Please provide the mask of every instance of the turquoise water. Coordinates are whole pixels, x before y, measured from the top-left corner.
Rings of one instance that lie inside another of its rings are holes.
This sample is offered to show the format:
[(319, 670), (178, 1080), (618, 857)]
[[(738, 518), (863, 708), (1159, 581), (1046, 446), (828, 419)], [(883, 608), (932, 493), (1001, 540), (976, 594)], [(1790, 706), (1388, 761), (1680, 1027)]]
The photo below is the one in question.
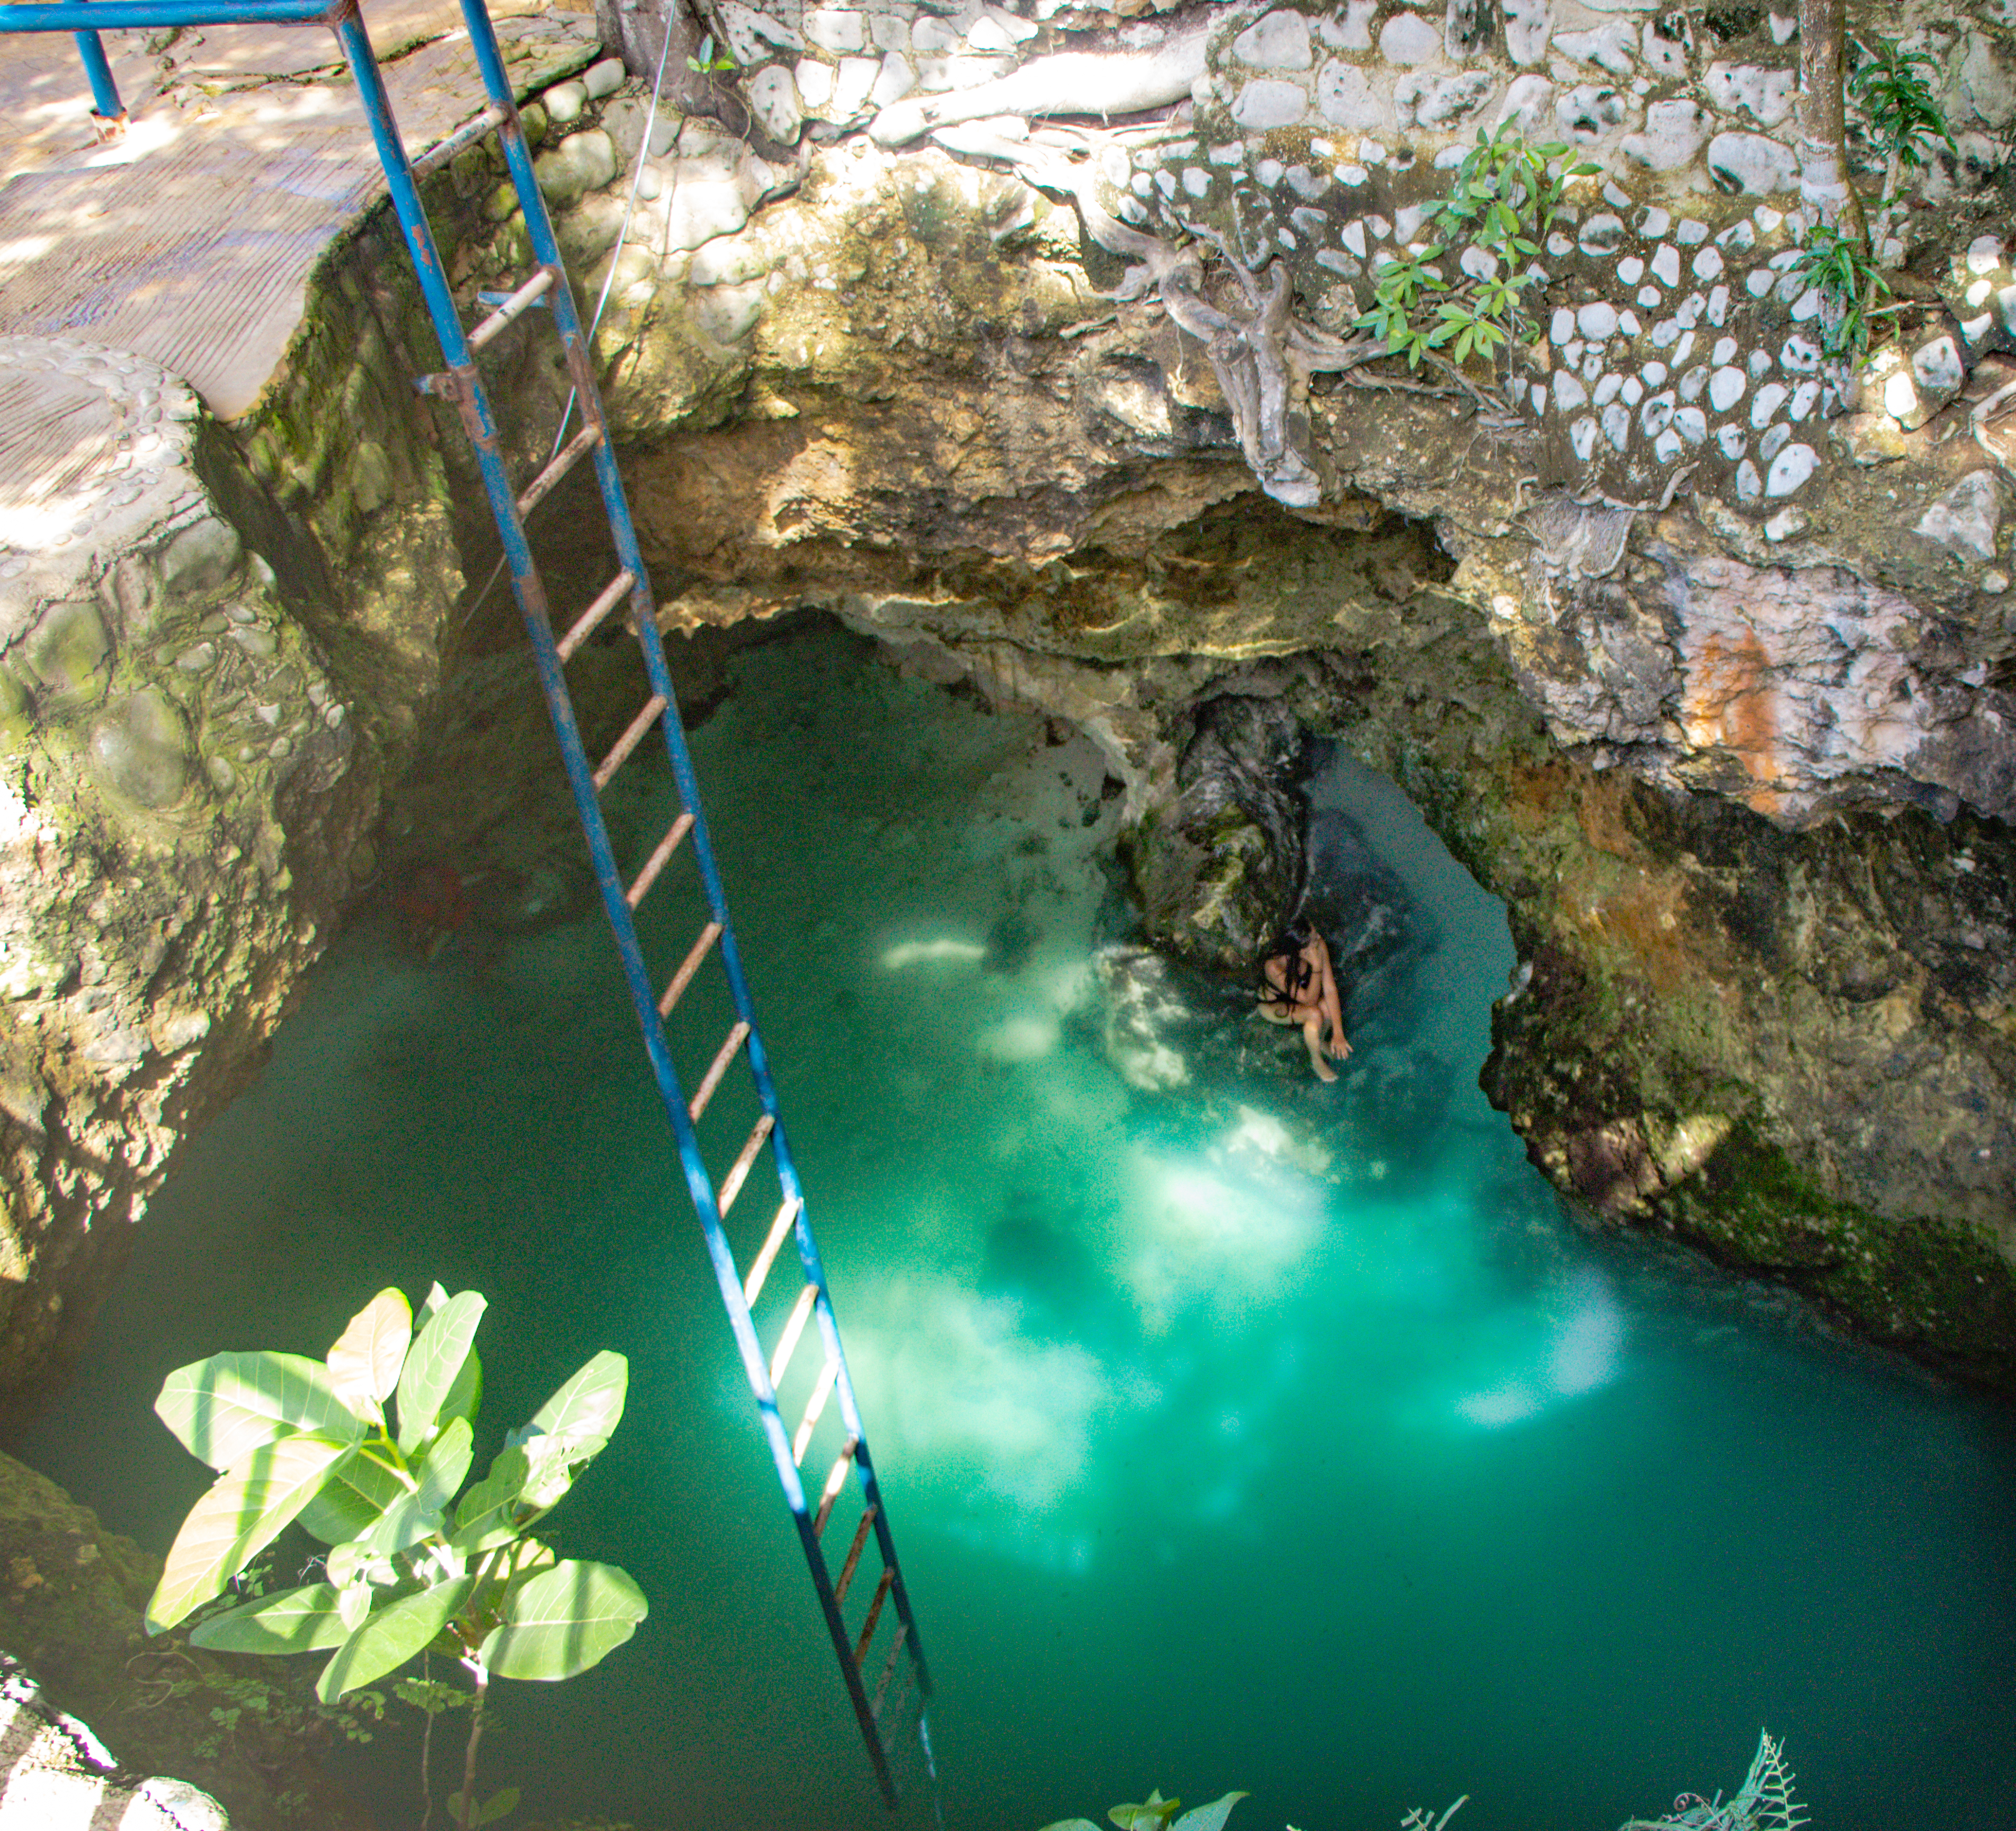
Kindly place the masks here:
[[(830, 633), (753, 651), (695, 745), (757, 994), (936, 1680), (934, 1732), (953, 1831), (1023, 1831), (1161, 1789), (1194, 1799), (1249, 1788), (1233, 1825), (1349, 1831), (1470, 1794), (1456, 1831), (1597, 1830), (1740, 1780), (1761, 1727), (1784, 1737), (1817, 1827), (2003, 1831), (2015, 1822), (2016, 1436), (2007, 1414), (1834, 1342), (1782, 1300), (1652, 1246), (1578, 1231), (1474, 1084), (1513, 957), (1503, 919), (1388, 785), (1339, 760), (1316, 783), (1325, 892), (1355, 921), (1368, 896), (1399, 917), (1400, 944), (1351, 992), (1355, 1055), (1334, 1090), (1313, 1083), (1298, 1043), (1199, 993), (1161, 1033), (1167, 1058), (1108, 1046), (1121, 908), (1102, 865), (1117, 816), (1093, 748), (897, 675)], [(597, 916), (490, 948), (460, 943), (423, 964), (365, 923), (332, 950), (258, 1083), (183, 1159), (67, 1397), (17, 1447), (122, 1529), (160, 1548), (203, 1479), (147, 1411), (167, 1369), (226, 1346), (320, 1350), (381, 1283), (484, 1289), (488, 1418), (515, 1422), (597, 1348), (631, 1357), (632, 1401), (617, 1440), (551, 1523), (563, 1552), (625, 1563), (651, 1598), (650, 1621), (596, 1674), (562, 1688), (507, 1687), (485, 1781), (520, 1780), (536, 1813), (597, 1813), (668, 1827), (884, 1826), (761, 1444)], [(356, 1770), (387, 1826), (410, 1822), (410, 1750), (394, 1741)]]

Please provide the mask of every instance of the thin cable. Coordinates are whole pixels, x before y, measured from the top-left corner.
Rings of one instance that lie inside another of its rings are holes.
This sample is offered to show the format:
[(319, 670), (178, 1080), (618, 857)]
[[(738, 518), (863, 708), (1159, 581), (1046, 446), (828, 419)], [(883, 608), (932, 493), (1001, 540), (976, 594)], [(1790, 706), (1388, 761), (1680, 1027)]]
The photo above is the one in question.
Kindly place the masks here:
[[(662, 85), (672, 36), (672, 22), (669, 16), (654, 80), (653, 92), (639, 150), (625, 216), (588, 332), (591, 357), (593, 339), (605, 311), (620, 258), (639, 195), (643, 175), (662, 94)], [(491, 575), (463, 614), (458, 627), (465, 625), (485, 600), (505, 569), (506, 560), (501, 555)], [(559, 454), (578, 399), (578, 389), (571, 388), (548, 461)]]

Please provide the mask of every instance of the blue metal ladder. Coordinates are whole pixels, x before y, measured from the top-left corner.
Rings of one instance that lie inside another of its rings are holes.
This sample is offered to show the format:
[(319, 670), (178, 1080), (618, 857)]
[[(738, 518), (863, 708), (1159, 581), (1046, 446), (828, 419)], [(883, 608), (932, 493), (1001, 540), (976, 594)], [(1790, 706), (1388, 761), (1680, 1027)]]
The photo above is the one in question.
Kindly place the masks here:
[[(406, 244), (443, 352), (445, 370), (419, 379), (420, 391), (452, 403), (473, 446), (628, 989), (737, 1346), (859, 1725), (887, 1804), (898, 1804), (891, 1728), (910, 1703), (927, 1769), (929, 1676), (738, 950), (657, 623), (652, 594), (609, 438), (590, 353), (519, 119), (515, 96), (484, 0), (460, 0), (488, 105), (452, 138), (409, 162), (356, 0), (55, 0), (55, 3), (0, 5), (0, 34), (49, 29), (77, 32), (101, 118), (124, 118), (95, 29), (249, 23), (326, 24), (337, 33), (364, 103)], [(466, 331), (430, 230), (416, 182), (491, 132), (499, 136), (536, 262), (529, 278)], [(513, 486), (476, 355), (533, 307), (545, 308), (561, 341), (584, 425), (522, 490)], [(584, 457), (592, 461), (621, 569), (557, 637), (525, 518)], [(566, 681), (565, 664), (623, 606), (644, 662), (651, 695), (607, 755), (592, 762), (584, 748)], [(682, 809), (628, 882), (617, 866), (599, 796), (656, 728), (661, 735)], [(693, 861), (711, 916), (662, 989), (646, 961), (634, 915), (682, 845)], [(689, 1098), (675, 1063), (666, 1021), (710, 960), (723, 972), (736, 1018)], [(761, 1114), (725, 1175), (711, 1174), (697, 1134), (702, 1116), (738, 1061), (750, 1076)], [(783, 1198), (743, 1267), (724, 1224), (765, 1150)], [(778, 1395), (814, 1323), (822, 1357), (797, 1422), (787, 1428)], [(815, 1497), (809, 1497), (800, 1472), (823, 1419), (837, 1400), (839, 1447)], [(860, 1510), (836, 1577), (825, 1547), (826, 1531), (850, 1487)], [(787, 1307), (770, 1290), (769, 1278), (787, 1240), (794, 1243), (804, 1280)], [(871, 1541), (881, 1568), (854, 1627), (844, 1610)], [(757, 1317), (783, 1313), (766, 1356)]]

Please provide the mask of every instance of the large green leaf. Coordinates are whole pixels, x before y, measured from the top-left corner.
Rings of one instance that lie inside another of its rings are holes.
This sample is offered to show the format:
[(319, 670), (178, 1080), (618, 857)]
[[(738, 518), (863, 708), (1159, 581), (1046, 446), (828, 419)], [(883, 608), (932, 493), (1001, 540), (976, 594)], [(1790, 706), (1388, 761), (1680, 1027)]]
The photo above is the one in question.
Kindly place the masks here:
[[(473, 1415), (475, 1394), (480, 1392), (480, 1375), (470, 1368), (472, 1340), (487, 1305), (480, 1292), (464, 1292), (437, 1305), (430, 1292), (426, 1321), (406, 1357), (397, 1386), (398, 1441), (402, 1453), (412, 1454), (427, 1439), (445, 1409), (450, 1416)], [(472, 1382), (466, 1409), (459, 1410), (449, 1402), (462, 1382)]]
[(589, 1669), (631, 1637), (647, 1613), (647, 1603), (633, 1579), (618, 1567), (570, 1559), (538, 1573), (510, 1595), (499, 1625), (485, 1638), (478, 1656), (491, 1671), (502, 1677), (533, 1681), (560, 1681)]
[(1245, 1791), (1233, 1791), (1209, 1804), (1197, 1807), (1176, 1820), (1172, 1831), (1222, 1831), (1233, 1805), (1250, 1795)]
[(534, 1417), (524, 1436), (542, 1435), (574, 1443), (597, 1438), (607, 1442), (622, 1415), (628, 1380), (628, 1361), (621, 1354), (606, 1350), (598, 1353), (562, 1386)]
[(191, 1644), (218, 1652), (275, 1655), (323, 1649), (340, 1644), (347, 1634), (337, 1612), (337, 1591), (333, 1585), (324, 1582), (267, 1596), (200, 1623), (190, 1633)]
[(510, 1447), (499, 1453), (484, 1478), (464, 1494), (455, 1513), (451, 1543), (459, 1551), (474, 1553), (506, 1542), (517, 1535), (515, 1514), (529, 1472), (530, 1462), (523, 1447)]
[(427, 1648), (471, 1597), (477, 1583), (473, 1577), (463, 1577), (403, 1598), (374, 1613), (340, 1647), (318, 1678), (317, 1696), (325, 1703), (332, 1703), (345, 1693), (383, 1676)]
[(148, 1631), (159, 1633), (182, 1620), (192, 1609), (218, 1595), (250, 1559), (297, 1516), (326, 1479), (329, 1469), (349, 1452), (350, 1444), (319, 1435), (297, 1434), (257, 1446), (216, 1481), (188, 1516), (168, 1553), (162, 1577), (147, 1609)]
[(375, 1422), (380, 1416), (380, 1407), (398, 1384), (412, 1335), (412, 1311), (405, 1295), (394, 1288), (382, 1291), (352, 1318), (326, 1358), (333, 1386), (340, 1397), (360, 1416)]
[(414, 1545), (441, 1528), (442, 1510), (466, 1478), (473, 1454), (470, 1429), (466, 1420), (456, 1419), (437, 1435), (418, 1471), (418, 1487), (391, 1505), (362, 1540), (365, 1547), (388, 1557)]
[(344, 1443), (357, 1441), (365, 1429), (335, 1389), (326, 1366), (304, 1357), (268, 1352), (221, 1353), (170, 1373), (154, 1404), (157, 1415), (190, 1452), (220, 1472), (233, 1467), (249, 1450), (293, 1432), (314, 1432)]
[(394, 1505), (410, 1490), (395, 1473), (359, 1448), (332, 1469), (328, 1482), (299, 1516), (299, 1523), (313, 1536), (329, 1544), (339, 1544), (366, 1534), (387, 1508)]

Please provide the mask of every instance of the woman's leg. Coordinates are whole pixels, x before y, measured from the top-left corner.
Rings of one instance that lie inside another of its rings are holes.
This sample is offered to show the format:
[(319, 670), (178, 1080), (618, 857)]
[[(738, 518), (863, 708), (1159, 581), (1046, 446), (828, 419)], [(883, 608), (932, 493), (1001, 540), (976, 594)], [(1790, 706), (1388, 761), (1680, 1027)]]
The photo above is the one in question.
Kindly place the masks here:
[(1323, 1015), (1320, 1009), (1311, 1009), (1303, 1021), (1302, 1029), (1313, 1070), (1320, 1080), (1333, 1083), (1338, 1078), (1325, 1058), (1322, 1040)]

